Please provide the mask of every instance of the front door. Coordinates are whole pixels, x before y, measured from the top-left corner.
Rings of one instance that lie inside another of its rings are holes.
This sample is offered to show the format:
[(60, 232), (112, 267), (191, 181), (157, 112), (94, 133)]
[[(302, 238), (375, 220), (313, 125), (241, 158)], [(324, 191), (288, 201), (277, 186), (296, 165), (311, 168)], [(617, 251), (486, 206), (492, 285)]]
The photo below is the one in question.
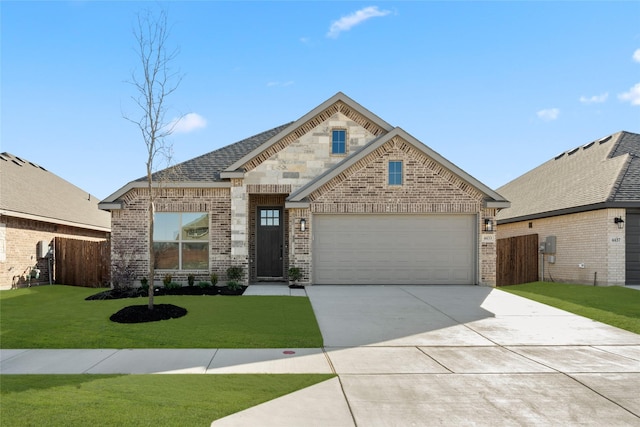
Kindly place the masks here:
[(258, 277), (283, 277), (283, 223), (282, 208), (278, 207), (259, 207), (257, 214), (257, 252), (256, 256), (257, 274)]

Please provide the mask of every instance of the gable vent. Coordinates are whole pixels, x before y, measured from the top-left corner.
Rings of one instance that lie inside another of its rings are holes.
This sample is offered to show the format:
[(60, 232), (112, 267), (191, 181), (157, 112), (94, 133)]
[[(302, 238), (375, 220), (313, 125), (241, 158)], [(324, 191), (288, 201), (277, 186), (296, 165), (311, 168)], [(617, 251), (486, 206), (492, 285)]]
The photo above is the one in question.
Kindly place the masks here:
[(576, 147), (578, 148), (575, 148), (567, 152), (568, 155), (571, 155), (577, 152), (580, 148), (581, 147)]
[(594, 141), (592, 142), (591, 142), (587, 144), (586, 144), (582, 147), (584, 151), (585, 150), (589, 148), (595, 144), (595, 141)]
[(561, 153), (554, 158), (554, 160), (557, 160), (561, 158), (565, 155), (565, 152), (563, 152)]
[(599, 144), (602, 144), (610, 140), (613, 137), (610, 135), (606, 137), (599, 140)]

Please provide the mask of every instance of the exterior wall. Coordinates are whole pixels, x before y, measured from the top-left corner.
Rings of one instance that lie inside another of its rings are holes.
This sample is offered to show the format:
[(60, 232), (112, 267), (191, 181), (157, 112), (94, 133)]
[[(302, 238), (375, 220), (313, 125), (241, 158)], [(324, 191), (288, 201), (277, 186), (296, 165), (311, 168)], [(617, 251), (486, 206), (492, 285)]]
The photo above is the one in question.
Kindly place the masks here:
[[(232, 233), (230, 189), (226, 188), (193, 189), (173, 188), (160, 189), (155, 202), (155, 212), (209, 212), (210, 224), (209, 271), (191, 270), (171, 271), (174, 281), (186, 283), (188, 274), (193, 273), (198, 281), (202, 280), (207, 281), (211, 272), (217, 273), (220, 281), (225, 280), (226, 269), (232, 265), (237, 265), (232, 262), (231, 231)], [(112, 263), (116, 264), (120, 260), (131, 267), (135, 273), (135, 282), (148, 275), (149, 261), (148, 246), (148, 191), (144, 189), (134, 189), (124, 196), (125, 209), (112, 211)], [(154, 280), (159, 283), (167, 271), (157, 269)]]
[[(481, 243), (480, 230), (485, 214), (493, 216), (494, 210), (483, 210), (482, 195), (474, 189), (410, 145), (398, 138), (370, 154), (311, 195), (311, 213), (436, 213), (458, 214), (478, 214), (478, 258), (476, 275), (478, 284), (495, 286), (495, 242)], [(389, 186), (387, 179), (388, 160), (403, 160), (403, 186)], [(305, 265), (297, 265), (310, 272), (308, 278), (313, 276), (311, 258), (307, 256)], [(313, 224), (312, 218), (307, 224), (309, 229), (306, 236), (311, 235)], [(308, 238), (299, 243), (301, 248), (309, 244)]]
[(478, 245), (480, 278), (480, 283), (495, 287), (497, 283), (497, 246), (495, 224), (493, 230), (489, 231), (484, 230), (484, 220), (489, 219), (495, 223), (496, 209), (484, 209), (482, 215), (478, 215), (478, 221), (477, 228), (480, 232), (480, 237), (478, 241)]
[(5, 224), (5, 239), (6, 259), (0, 262), (0, 289), (10, 289), (15, 282), (25, 283), (24, 276), (35, 266), (41, 270), (39, 280), (32, 279), (31, 284), (49, 283), (49, 263), (47, 259), (38, 257), (37, 250), (38, 242), (43, 241), (49, 246), (55, 237), (71, 238), (94, 241), (109, 239), (109, 232), (84, 229), (51, 223), (6, 216), (0, 218), (0, 224)]
[[(302, 278), (299, 284), (311, 284), (311, 266), (312, 262), (311, 253), (311, 217), (309, 209), (289, 209), (289, 220), (288, 224), (289, 230), (289, 267), (300, 267), (302, 274)], [(301, 231), (301, 221), (303, 218), (306, 222), (305, 231)]]
[[(230, 261), (231, 265), (243, 267), (245, 273), (248, 271), (249, 253), (249, 245), (248, 198), (246, 187), (242, 179), (232, 179), (232, 185), (230, 193), (231, 203), (230, 207), (231, 221), (230, 230), (231, 228), (231, 257)], [(248, 279), (246, 273), (243, 277), (244, 285)]]
[[(341, 113), (334, 113), (331, 117), (314, 128), (245, 174), (245, 184), (271, 184), (290, 185), (293, 192), (349, 156), (376, 137), (364, 128)], [(331, 155), (331, 129), (347, 129), (347, 154)]]
[(605, 286), (612, 285), (625, 285), (625, 229), (619, 229), (614, 223), (614, 218), (620, 216), (625, 218), (625, 209), (602, 209), (592, 211), (498, 225), (497, 237), (501, 239), (516, 236), (537, 233), (541, 244), (549, 236), (556, 236), (556, 246), (555, 263), (550, 263), (548, 254), (544, 256), (544, 266), (541, 261), (539, 275), (542, 280), (584, 284)]

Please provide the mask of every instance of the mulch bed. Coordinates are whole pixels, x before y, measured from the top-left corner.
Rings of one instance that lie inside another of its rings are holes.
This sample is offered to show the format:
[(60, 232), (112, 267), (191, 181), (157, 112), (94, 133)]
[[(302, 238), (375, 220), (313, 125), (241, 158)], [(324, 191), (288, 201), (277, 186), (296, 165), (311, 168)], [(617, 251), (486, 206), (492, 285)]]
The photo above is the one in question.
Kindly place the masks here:
[[(154, 296), (183, 295), (191, 295), (198, 296), (207, 295), (211, 296), (220, 295), (242, 295), (248, 286), (241, 286), (238, 290), (233, 290), (226, 287), (216, 286), (205, 287), (191, 286), (182, 286), (184, 287), (171, 289), (157, 288), (154, 291)], [(148, 297), (147, 291), (141, 288), (124, 288), (122, 289), (109, 289), (87, 297), (86, 300), (106, 300), (128, 298)]]
[[(125, 307), (110, 317), (110, 321), (121, 323), (141, 323), (172, 319), (183, 317), (187, 314), (187, 309), (170, 304), (154, 304), (153, 310), (148, 310), (148, 304)], [(154, 290), (154, 296), (181, 295), (188, 295), (199, 296), (206, 295), (210, 296), (221, 295), (242, 295), (248, 286), (241, 286), (237, 289), (230, 289), (226, 287), (215, 286), (207, 287), (185, 286), (183, 287), (170, 289), (158, 288)], [(147, 291), (141, 288), (125, 288), (123, 289), (110, 289), (87, 297), (86, 300), (110, 300), (115, 299), (148, 297)]]
[(111, 321), (119, 323), (141, 323), (172, 319), (183, 317), (187, 314), (187, 310), (181, 307), (170, 304), (154, 304), (153, 310), (149, 310), (148, 305), (143, 305), (127, 306), (109, 317)]

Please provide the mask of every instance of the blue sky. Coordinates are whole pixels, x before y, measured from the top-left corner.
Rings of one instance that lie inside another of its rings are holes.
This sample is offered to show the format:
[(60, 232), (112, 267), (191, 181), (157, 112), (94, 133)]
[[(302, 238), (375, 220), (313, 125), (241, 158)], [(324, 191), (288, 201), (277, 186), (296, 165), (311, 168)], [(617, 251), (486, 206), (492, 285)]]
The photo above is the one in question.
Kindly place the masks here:
[(185, 75), (177, 91), (168, 100), (169, 118), (188, 115), (171, 137), (175, 163), (189, 159), (301, 117), (340, 90), (394, 126), (400, 127), (488, 186), (496, 188), (566, 150), (621, 130), (640, 133), (640, 2), (414, 2), (288, 1), (232, 2), (210, 1), (176, 2), (103, 2), (81, 1), (55, 2), (1, 1), (1, 118), (0, 149), (38, 164), (101, 199), (145, 173), (145, 148), (137, 128), (122, 117), (138, 114), (130, 97), (136, 93), (126, 82), (138, 66), (134, 50), (133, 27), (138, 11), (166, 9), (172, 28), (169, 43), (181, 50), (173, 64)]

